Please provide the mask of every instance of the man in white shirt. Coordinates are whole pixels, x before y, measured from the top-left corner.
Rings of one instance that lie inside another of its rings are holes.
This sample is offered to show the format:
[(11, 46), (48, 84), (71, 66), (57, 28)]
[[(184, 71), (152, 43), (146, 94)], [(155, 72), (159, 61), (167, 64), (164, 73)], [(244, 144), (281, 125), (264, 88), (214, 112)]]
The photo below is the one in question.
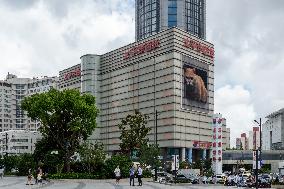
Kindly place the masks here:
[(121, 178), (121, 173), (119, 167), (118, 165), (114, 171), (116, 179), (116, 184), (119, 184), (120, 176)]
[(137, 169), (138, 173), (138, 180), (139, 186), (142, 186), (142, 175), (143, 171), (141, 167), (140, 166), (139, 164), (138, 166), (138, 171)]

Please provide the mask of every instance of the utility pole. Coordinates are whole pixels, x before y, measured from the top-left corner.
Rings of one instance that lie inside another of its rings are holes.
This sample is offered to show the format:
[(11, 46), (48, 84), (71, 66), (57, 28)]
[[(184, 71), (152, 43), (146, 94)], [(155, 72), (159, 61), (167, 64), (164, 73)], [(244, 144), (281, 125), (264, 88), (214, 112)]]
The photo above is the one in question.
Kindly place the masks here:
[[(155, 114), (155, 142), (156, 148), (158, 146), (157, 141), (158, 134), (157, 129), (158, 129), (157, 124), (158, 112), (156, 109)], [(157, 165), (155, 165), (155, 181), (157, 181)], [(156, 161), (155, 163), (157, 163)]]
[(259, 151), (257, 148), (256, 153), (256, 189), (258, 189), (258, 172), (259, 166), (258, 168), (259, 157), (259, 153), (258, 155)]
[(7, 130), (5, 134), (6, 146), (6, 157), (8, 154), (8, 135)]
[(259, 159), (262, 160), (262, 156), (261, 158), (262, 152), (262, 120), (260, 117), (259, 121), (255, 120), (253, 121), (259, 125), (260, 135), (260, 144), (259, 148), (260, 152), (260, 156)]

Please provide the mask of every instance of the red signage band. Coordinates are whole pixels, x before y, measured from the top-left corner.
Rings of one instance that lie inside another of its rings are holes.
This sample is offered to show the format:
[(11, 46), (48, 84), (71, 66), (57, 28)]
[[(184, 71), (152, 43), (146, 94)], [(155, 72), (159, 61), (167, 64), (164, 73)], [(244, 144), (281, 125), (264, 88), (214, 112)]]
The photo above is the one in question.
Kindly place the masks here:
[(184, 38), (184, 47), (189, 48), (196, 51), (201, 53), (205, 55), (206, 56), (213, 58), (214, 58), (214, 52), (215, 54), (214, 48), (210, 47), (206, 45), (196, 41), (190, 38)]
[(193, 141), (193, 147), (205, 148), (209, 148), (213, 145), (212, 144), (211, 142), (201, 141)]
[(132, 48), (123, 54), (123, 60), (128, 59), (141, 54), (155, 50), (155, 49), (160, 47), (160, 41), (159, 39), (155, 39), (150, 41), (149, 41), (141, 44)]
[(65, 74), (64, 75), (64, 80), (68, 80), (75, 77), (81, 76), (81, 72), (80, 68), (78, 68), (76, 69), (71, 71)]

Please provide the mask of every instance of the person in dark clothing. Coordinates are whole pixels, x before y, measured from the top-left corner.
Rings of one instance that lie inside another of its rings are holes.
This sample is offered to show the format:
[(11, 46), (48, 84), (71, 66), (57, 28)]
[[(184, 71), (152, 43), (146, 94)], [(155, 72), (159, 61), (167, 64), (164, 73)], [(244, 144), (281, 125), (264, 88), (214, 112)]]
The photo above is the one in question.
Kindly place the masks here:
[(142, 175), (143, 171), (141, 167), (140, 166), (139, 164), (137, 172), (138, 171), (137, 175), (138, 177), (138, 182), (139, 184), (137, 185), (142, 186)]

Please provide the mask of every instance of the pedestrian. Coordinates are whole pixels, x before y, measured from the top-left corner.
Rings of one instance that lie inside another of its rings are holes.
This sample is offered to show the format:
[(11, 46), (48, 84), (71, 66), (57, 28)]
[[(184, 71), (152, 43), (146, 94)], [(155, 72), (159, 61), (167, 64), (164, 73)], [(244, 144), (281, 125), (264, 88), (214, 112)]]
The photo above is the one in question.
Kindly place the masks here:
[(116, 185), (120, 184), (119, 183), (120, 177), (121, 177), (121, 173), (118, 165), (114, 171), (114, 172), (116, 179)]
[(217, 182), (216, 174), (215, 176), (214, 174), (212, 180), (213, 184), (216, 184)]
[(134, 165), (132, 165), (129, 172), (130, 174), (130, 185), (131, 187), (131, 183), (132, 181), (132, 186), (134, 186), (134, 183), (135, 171)]
[(42, 167), (38, 167), (37, 171), (36, 172), (36, 184), (41, 183), (42, 183), (42, 178), (43, 172), (41, 168)]
[(137, 169), (138, 173), (138, 185), (141, 186), (142, 186), (142, 175), (143, 171), (141, 167), (140, 166), (139, 164), (138, 166), (138, 171)]
[(29, 169), (28, 172), (27, 181), (26, 185), (33, 185), (32, 182), (32, 178), (33, 178), (31, 169)]
[(203, 176), (203, 183), (206, 184), (207, 184), (207, 178), (205, 174)]

